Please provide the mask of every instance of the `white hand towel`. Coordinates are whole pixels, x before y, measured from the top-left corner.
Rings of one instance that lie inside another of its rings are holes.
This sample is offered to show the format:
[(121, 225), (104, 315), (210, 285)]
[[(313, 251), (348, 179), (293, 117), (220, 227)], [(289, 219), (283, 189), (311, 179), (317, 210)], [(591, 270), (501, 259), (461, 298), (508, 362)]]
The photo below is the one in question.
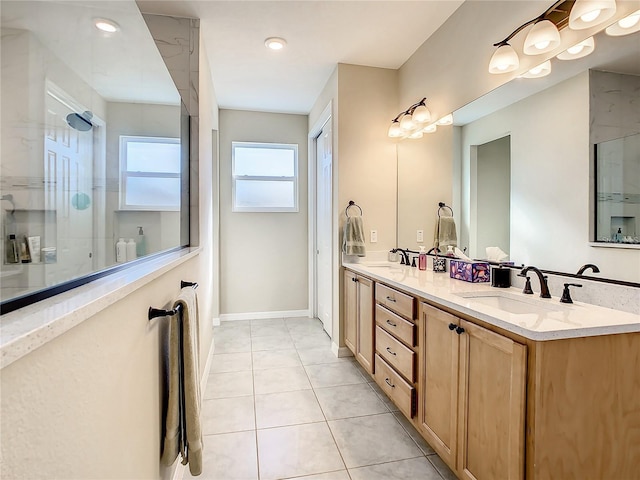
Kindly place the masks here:
[(348, 255), (355, 255), (363, 257), (366, 256), (365, 241), (362, 216), (356, 216), (354, 217), (347, 217), (344, 227), (343, 238), (343, 252)]

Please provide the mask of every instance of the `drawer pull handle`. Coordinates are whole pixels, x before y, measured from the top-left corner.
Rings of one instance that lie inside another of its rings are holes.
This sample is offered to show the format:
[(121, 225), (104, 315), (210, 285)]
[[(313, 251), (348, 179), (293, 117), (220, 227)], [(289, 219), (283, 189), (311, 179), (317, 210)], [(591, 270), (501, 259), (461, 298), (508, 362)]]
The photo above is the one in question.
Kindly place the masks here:
[(395, 385), (390, 382), (389, 378), (385, 378), (385, 382), (392, 388), (395, 388)]
[(387, 300), (392, 302), (395, 303), (396, 303), (396, 300), (394, 298), (387, 296), (386, 298)]
[(393, 327), (397, 327), (397, 324), (393, 323), (388, 319), (387, 318), (386, 323)]
[(449, 330), (453, 331), (454, 330), (455, 330), (457, 325), (453, 323), (450, 323), (448, 326)]
[(387, 352), (395, 356), (397, 355), (396, 353), (392, 351), (389, 347), (386, 347)]
[(465, 329), (462, 327), (457, 327), (456, 329), (456, 333), (459, 335), (465, 332)]

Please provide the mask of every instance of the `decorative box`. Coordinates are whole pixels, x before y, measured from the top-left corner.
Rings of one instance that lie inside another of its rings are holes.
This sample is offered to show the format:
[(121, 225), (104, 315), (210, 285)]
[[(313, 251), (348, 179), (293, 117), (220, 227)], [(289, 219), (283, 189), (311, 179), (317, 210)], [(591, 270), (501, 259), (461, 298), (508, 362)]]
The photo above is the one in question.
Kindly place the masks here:
[(461, 260), (450, 260), (450, 277), (456, 279), (474, 283), (489, 282), (490, 280), (490, 274), (489, 263), (485, 262), (469, 262)]

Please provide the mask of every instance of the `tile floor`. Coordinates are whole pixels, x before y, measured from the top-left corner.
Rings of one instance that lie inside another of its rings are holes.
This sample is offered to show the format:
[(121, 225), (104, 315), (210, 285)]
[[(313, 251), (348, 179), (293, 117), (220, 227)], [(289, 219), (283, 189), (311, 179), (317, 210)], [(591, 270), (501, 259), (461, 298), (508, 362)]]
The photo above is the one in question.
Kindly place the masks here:
[(185, 479), (232, 480), (314, 479), (319, 480), (455, 480), (455, 476), (418, 434), (353, 358), (336, 358), (330, 350), (330, 341), (319, 320), (306, 318), (275, 319), (225, 322), (214, 330), (215, 349), (202, 407), (202, 417), (205, 448), (203, 474), (197, 478), (185, 473)]

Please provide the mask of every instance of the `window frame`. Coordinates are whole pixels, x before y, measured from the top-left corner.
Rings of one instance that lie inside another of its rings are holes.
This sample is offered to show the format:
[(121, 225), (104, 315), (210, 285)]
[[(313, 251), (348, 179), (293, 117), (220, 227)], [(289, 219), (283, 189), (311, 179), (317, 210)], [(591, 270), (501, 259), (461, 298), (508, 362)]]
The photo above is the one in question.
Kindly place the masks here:
[[(138, 135), (119, 135), (119, 209), (122, 211), (180, 211), (180, 203), (177, 205), (136, 205), (127, 203), (127, 178), (174, 178), (181, 181), (181, 172), (174, 173), (145, 171), (127, 171), (127, 143), (148, 143), (181, 144), (181, 138), (177, 137), (162, 137)], [(179, 159), (181, 165), (182, 159)]]
[[(298, 156), (298, 144), (258, 142), (240, 142), (232, 141), (232, 163), (231, 167), (232, 195), (231, 201), (232, 207), (232, 212), (240, 213), (245, 212), (280, 213), (295, 213), (299, 212), (299, 179)], [(269, 176), (235, 175), (236, 165), (236, 147), (287, 150), (291, 150), (294, 154), (294, 172), (293, 176)], [(252, 206), (237, 206), (236, 185), (238, 180), (247, 181), (278, 181), (289, 182), (293, 184), (293, 199), (294, 205), (290, 207)]]

